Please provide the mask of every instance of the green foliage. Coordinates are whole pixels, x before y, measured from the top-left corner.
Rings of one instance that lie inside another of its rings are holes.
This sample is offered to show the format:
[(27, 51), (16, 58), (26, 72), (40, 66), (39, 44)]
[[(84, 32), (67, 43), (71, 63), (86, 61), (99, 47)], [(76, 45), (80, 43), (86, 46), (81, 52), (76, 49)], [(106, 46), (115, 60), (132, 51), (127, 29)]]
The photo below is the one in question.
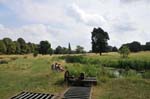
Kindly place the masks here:
[(5, 44), (1, 39), (0, 42), (0, 54), (5, 54), (7, 52), (7, 48)]
[(84, 48), (84, 47), (77, 45), (76, 48), (76, 52), (77, 54), (81, 53), (85, 53)]
[(124, 68), (124, 69), (128, 68), (133, 69), (138, 71), (145, 70), (149, 70), (150, 69), (149, 65), (150, 67), (150, 62), (149, 61), (141, 60), (132, 60), (126, 59), (128, 60), (119, 60), (117, 65), (115, 66), (118, 68)]
[(118, 51), (117, 47), (114, 46), (112, 49), (112, 52), (117, 52)]
[(54, 54), (53, 53), (53, 49), (51, 48), (49, 48), (47, 53), (50, 55)]
[(16, 50), (16, 46), (14, 42), (10, 42), (12, 43), (8, 44), (9, 48), (8, 46), (7, 53), (10, 54), (15, 54)]
[(150, 51), (150, 42), (146, 42), (146, 43), (143, 50), (148, 51)]
[(79, 77), (80, 73), (85, 73), (85, 76), (94, 77), (96, 77), (98, 74), (99, 69), (94, 65), (84, 65), (77, 63), (75, 64), (67, 66), (69, 65), (66, 66), (66, 67), (70, 74), (71, 75), (77, 77)]
[(38, 52), (36, 51), (34, 51), (33, 56), (33, 57), (37, 57), (38, 56)]
[(140, 43), (141, 42), (134, 41), (133, 42), (125, 44), (122, 45), (121, 48), (124, 46), (127, 46), (131, 52), (136, 52), (141, 51), (142, 47)]
[(4, 38), (3, 41), (5, 43), (7, 51), (6, 53), (9, 54), (11, 51), (10, 45), (12, 44), (12, 40), (9, 38)]
[(35, 51), (35, 45), (34, 44), (29, 42), (30, 43), (27, 43), (28, 46), (30, 50), (29, 52), (32, 53)]
[(49, 53), (48, 52), (48, 51), (51, 47), (50, 43), (47, 41), (41, 41), (39, 47), (39, 53), (44, 55)]
[(107, 45), (107, 40), (109, 40), (109, 37), (108, 33), (103, 30), (104, 29), (98, 28), (94, 28), (91, 34), (92, 34), (92, 38), (91, 36), (92, 42), (92, 51), (96, 53), (100, 53), (101, 56), (101, 53), (105, 51), (108, 44)]
[(18, 38), (17, 41), (19, 43), (21, 51), (21, 54), (23, 54), (27, 53), (27, 48), (25, 40), (22, 38)]
[(16, 51), (15, 52), (16, 54), (20, 54), (21, 52), (20, 43), (16, 41), (14, 41), (14, 43), (16, 47)]
[(127, 58), (130, 52), (129, 48), (126, 46), (124, 46), (120, 48), (119, 52), (123, 58)]
[(86, 59), (82, 56), (65, 56), (65, 58), (66, 62), (71, 63), (85, 63), (83, 62), (87, 63), (83, 60)]
[(57, 46), (54, 52), (56, 54), (67, 54), (72, 53), (68, 51), (70, 50), (64, 47), (58, 46)]

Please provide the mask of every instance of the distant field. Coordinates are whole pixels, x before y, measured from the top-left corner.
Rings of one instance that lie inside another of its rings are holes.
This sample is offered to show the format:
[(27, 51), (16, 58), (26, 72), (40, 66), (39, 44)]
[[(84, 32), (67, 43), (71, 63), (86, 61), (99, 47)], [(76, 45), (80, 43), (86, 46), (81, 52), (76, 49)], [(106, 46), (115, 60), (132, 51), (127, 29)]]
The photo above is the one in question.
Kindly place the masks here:
[[(77, 74), (83, 71), (88, 75), (93, 75), (97, 76), (98, 80), (99, 80), (98, 85), (93, 88), (93, 99), (150, 99), (150, 94), (149, 96), (150, 88), (150, 71), (148, 70), (146, 75), (147, 79), (142, 77), (142, 76), (137, 75), (134, 71), (128, 72), (125, 74), (127, 75), (122, 78), (117, 78), (110, 74), (108, 68), (107, 70), (108, 65), (113, 67), (115, 63), (111, 64), (109, 63), (112, 61), (116, 61), (120, 60), (120, 55), (117, 53), (105, 53), (101, 56), (94, 54), (87, 54), (83, 55), (83, 59), (70, 60), (68, 61), (73, 61), (69, 63), (65, 61), (66, 59), (61, 55), (52, 56), (46, 55), (47, 56), (38, 55), (40, 56), (34, 58), (32, 55), (0, 55), (0, 60), (3, 60), (4, 63), (0, 64), (0, 99), (7, 99), (16, 94), (22, 91), (26, 91), (39, 92), (59, 94), (63, 92), (67, 87), (67, 86), (63, 84), (63, 73), (59, 73), (51, 71), (51, 67), (50, 67), (52, 63), (57, 62), (61, 63), (64, 67), (70, 70), (71, 70), (72, 74)], [(141, 65), (143, 66), (147, 66), (144, 62), (150, 62), (150, 52), (141, 52), (137, 53), (133, 53), (129, 55), (129, 60), (139, 60), (143, 62)], [(107, 65), (104, 68), (103, 65)], [(85, 59), (89, 59), (88, 61)]]

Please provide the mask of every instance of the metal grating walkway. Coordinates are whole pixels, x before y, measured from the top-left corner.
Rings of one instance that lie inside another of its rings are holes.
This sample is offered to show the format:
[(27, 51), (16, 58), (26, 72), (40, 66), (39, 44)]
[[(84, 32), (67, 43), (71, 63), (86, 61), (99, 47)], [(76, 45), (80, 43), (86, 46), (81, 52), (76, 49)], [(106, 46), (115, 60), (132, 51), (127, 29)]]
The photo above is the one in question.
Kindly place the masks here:
[(64, 98), (62, 99), (90, 99), (90, 97), (91, 87), (73, 87), (69, 88), (69, 90), (64, 94)]
[(52, 98), (54, 95), (47, 94), (39, 93), (25, 92), (21, 92), (21, 93), (9, 99), (52, 99)]

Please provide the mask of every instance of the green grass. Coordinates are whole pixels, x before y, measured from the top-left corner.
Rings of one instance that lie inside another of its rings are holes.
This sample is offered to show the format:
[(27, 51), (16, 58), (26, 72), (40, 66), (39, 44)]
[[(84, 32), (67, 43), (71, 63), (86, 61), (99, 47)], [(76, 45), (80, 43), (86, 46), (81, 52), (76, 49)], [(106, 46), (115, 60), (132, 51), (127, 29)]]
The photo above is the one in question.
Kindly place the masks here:
[(150, 88), (150, 81), (138, 79), (134, 80), (136, 79), (114, 79), (110, 81), (109, 81), (98, 86), (95, 86), (93, 89), (92, 98), (95, 99), (150, 99), (150, 94), (149, 96)]
[(131, 54), (129, 58), (125, 59), (122, 59), (119, 54), (115, 53), (107, 53), (102, 55), (104, 56), (94, 55), (87, 55), (71, 56), (62, 56), (62, 59), (65, 59), (67, 63), (78, 63), (86, 65), (86, 64), (95, 65), (101, 65), (107, 67), (120, 68), (124, 69), (128, 68), (140, 71), (146, 70), (150, 70), (150, 53), (148, 52), (142, 52), (138, 53), (135, 53)]
[(0, 65), (0, 98), (3, 99), (7, 99), (16, 94), (22, 91), (42, 92), (49, 93), (59, 93), (65, 89), (67, 87), (59, 84), (61, 83), (58, 83), (63, 81), (63, 74), (61, 73), (56, 73), (51, 71), (50, 65), (52, 64), (51, 57), (44, 57), (34, 58), (30, 57), (28, 58), (20, 58), (14, 61), (9, 62), (8, 64), (4, 64)]
[[(141, 75), (138, 75), (136, 71), (134, 70), (130, 70), (124, 73), (123, 74), (123, 78), (116, 78), (112, 72), (110, 67), (112, 67), (119, 66), (118, 62), (120, 59), (120, 55), (117, 53), (105, 53), (101, 56), (95, 54), (73, 55), (68, 56), (60, 55), (53, 56), (45, 55), (47, 56), (38, 55), (37, 57), (33, 57), (33, 55), (2, 55), (0, 56), (0, 60), (5, 60), (9, 63), (6, 63), (0, 64), (0, 99), (7, 99), (22, 91), (40, 92), (47, 93), (54, 93), (52, 94), (58, 93), (58, 94), (64, 91), (67, 87), (63, 82), (63, 75), (65, 73), (60, 73), (51, 71), (51, 67), (50, 67), (52, 63), (57, 62), (61, 63), (64, 67), (70, 71), (71, 75), (78, 76), (82, 72), (83, 72), (88, 76), (96, 76), (98, 80), (98, 85), (94, 87), (93, 94), (93, 99), (149, 99), (150, 97), (149, 93), (150, 91), (150, 71), (148, 70)], [(140, 52), (138, 53), (131, 53), (128, 60), (120, 64), (126, 64), (122, 66), (130, 65), (129, 63), (137, 62), (135, 67), (139, 65), (144, 65), (143, 61), (150, 61), (150, 52)], [(139, 60), (139, 64), (137, 61), (135, 60)], [(66, 58), (68, 58), (67, 62)]]

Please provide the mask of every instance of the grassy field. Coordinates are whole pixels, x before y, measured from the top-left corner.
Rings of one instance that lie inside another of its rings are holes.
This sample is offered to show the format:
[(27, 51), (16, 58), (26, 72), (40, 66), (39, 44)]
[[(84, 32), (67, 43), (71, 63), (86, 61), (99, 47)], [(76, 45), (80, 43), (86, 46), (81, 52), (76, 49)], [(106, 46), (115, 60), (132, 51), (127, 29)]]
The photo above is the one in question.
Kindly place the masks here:
[[(63, 92), (67, 87), (63, 82), (63, 72), (61, 73), (51, 71), (51, 64), (55, 62), (59, 62), (61, 64), (73, 74), (71, 75), (77, 76), (81, 72), (85, 72), (87, 76), (97, 76), (98, 80), (98, 85), (94, 87), (93, 88), (93, 99), (150, 99), (150, 94), (149, 96), (150, 88), (150, 72), (149, 70), (145, 70), (145, 68), (149, 68), (150, 66), (148, 67), (150, 60), (150, 52), (140, 52), (138, 53), (134, 53), (130, 54), (129, 59), (126, 61), (131, 60), (129, 61), (136, 60), (140, 61), (140, 65), (139, 64), (133, 64), (133, 62), (128, 63), (126, 62), (124, 66), (132, 65), (135, 66), (141, 66), (143, 68), (138, 68), (146, 71), (145, 76), (139, 75), (133, 70), (126, 72), (122, 78), (118, 78), (114, 76), (115, 75), (111, 73), (108, 68), (115, 66), (117, 61), (120, 60), (120, 55), (117, 53), (106, 53), (101, 56), (94, 54), (88, 54), (82, 55), (82, 57), (83, 58), (79, 58), (81, 55), (70, 55), (74, 58), (72, 59), (71, 59), (69, 55), (69, 60), (65, 60), (67, 56), (59, 56), (61, 55), (54, 56), (50, 56), (46, 55), (46, 56), (39, 55), (38, 57), (34, 57), (31, 55), (0, 55), (0, 60), (4, 62), (0, 64), (0, 99), (7, 99), (16, 94), (22, 91), (42, 92), (47, 93), (59, 94)], [(117, 68), (119, 67), (114, 67)]]

